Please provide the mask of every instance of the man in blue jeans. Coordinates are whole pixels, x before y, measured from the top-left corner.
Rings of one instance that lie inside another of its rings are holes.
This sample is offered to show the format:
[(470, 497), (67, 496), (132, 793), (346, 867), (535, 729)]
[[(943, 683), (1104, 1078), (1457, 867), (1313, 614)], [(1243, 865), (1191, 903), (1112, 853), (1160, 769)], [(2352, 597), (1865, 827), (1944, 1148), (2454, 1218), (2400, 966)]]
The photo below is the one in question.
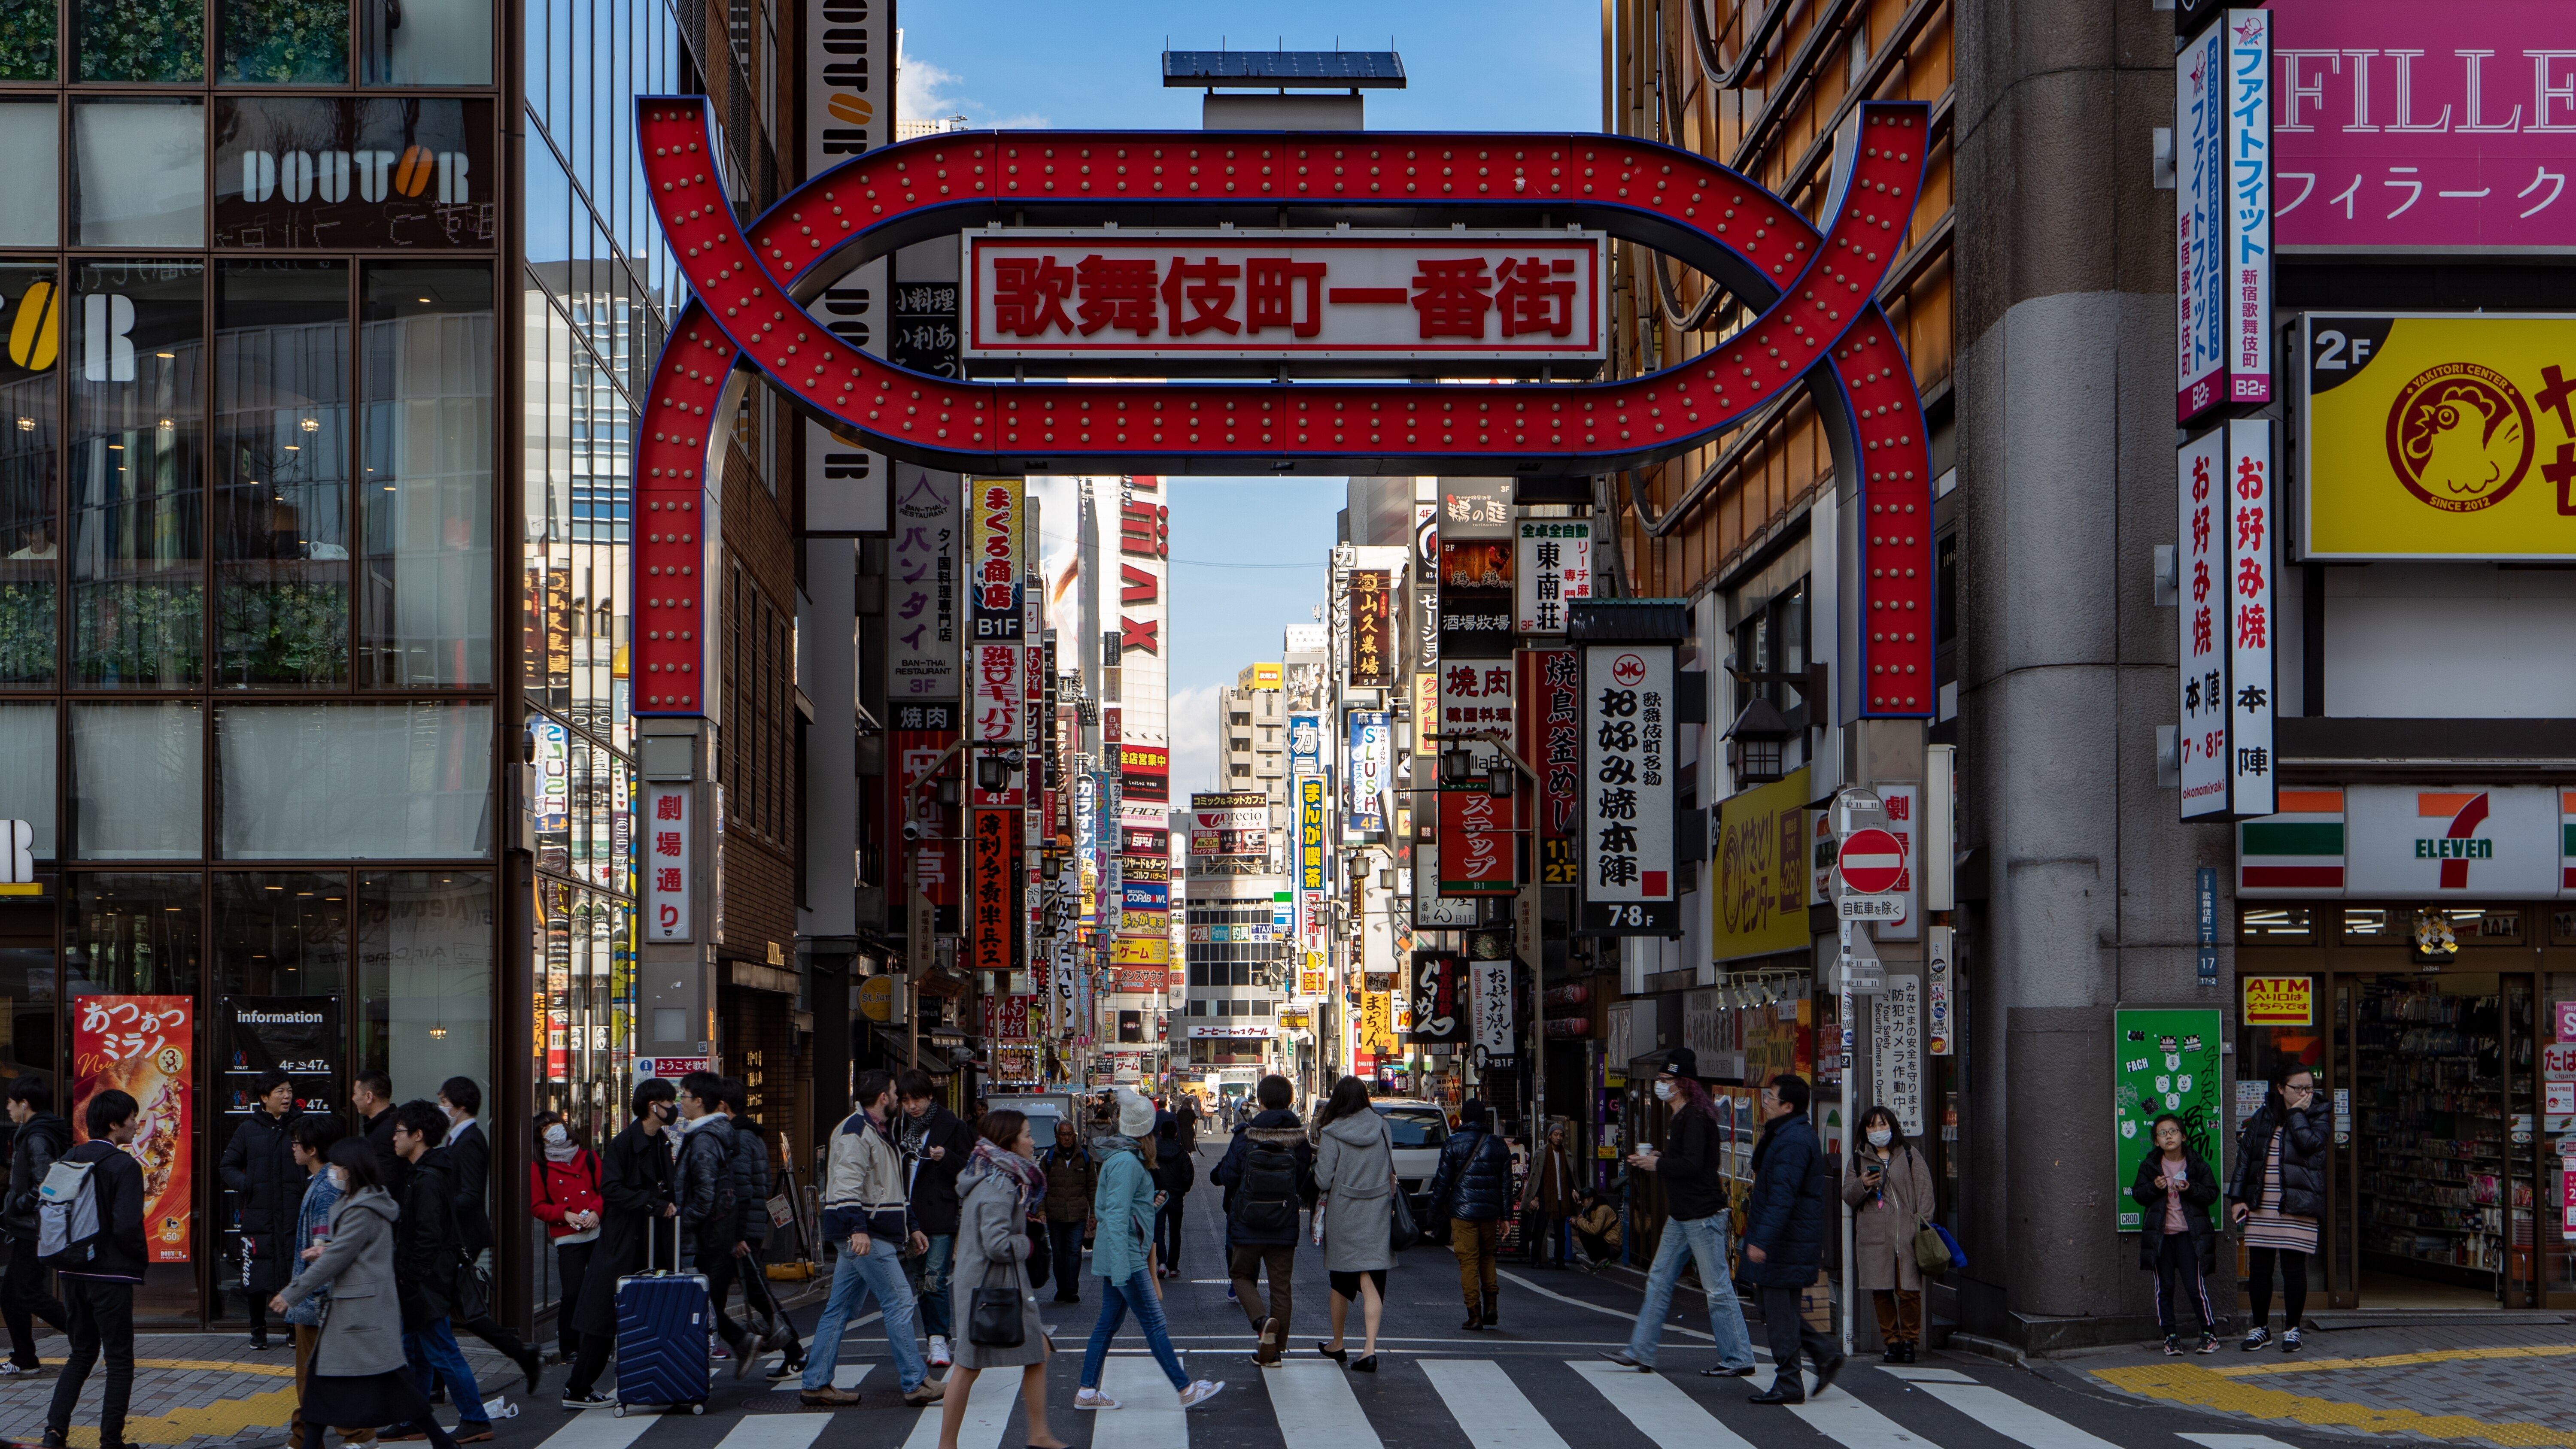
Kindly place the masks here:
[(1667, 1149), (1646, 1148), (1626, 1158), (1632, 1170), (1656, 1173), (1664, 1183), (1668, 1215), (1660, 1233), (1643, 1303), (1626, 1349), (1604, 1355), (1620, 1366), (1650, 1373), (1686, 1255), (1695, 1264), (1705, 1295), (1720, 1363), (1701, 1372), (1706, 1377), (1744, 1377), (1755, 1373), (1753, 1349), (1733, 1284), (1728, 1250), (1729, 1203), (1720, 1160), (1720, 1127), (1710, 1095), (1696, 1077), (1695, 1052), (1686, 1047), (1669, 1050), (1654, 1084), (1655, 1095), (1668, 1111)]
[(805, 1360), (799, 1401), (814, 1407), (850, 1407), (862, 1401), (857, 1391), (834, 1383), (843, 1334), (868, 1294), (877, 1298), (905, 1404), (924, 1405), (941, 1400), (945, 1383), (927, 1380), (926, 1365), (914, 1341), (915, 1300), (898, 1254), (905, 1243), (917, 1254), (927, 1250), (927, 1238), (914, 1226), (904, 1186), (904, 1165), (887, 1121), (895, 1105), (894, 1077), (885, 1071), (861, 1072), (857, 1085), (861, 1107), (845, 1119), (830, 1141), (823, 1191), (823, 1236), (843, 1245), (831, 1288)]
[[(459, 1444), (489, 1441), (494, 1435), (476, 1380), (453, 1335), (449, 1320), (459, 1307), (457, 1300), (462, 1260), (462, 1240), (455, 1216), (456, 1181), (448, 1153), (440, 1145), (449, 1127), (448, 1115), (431, 1101), (415, 1100), (397, 1108), (392, 1136), (395, 1152), (410, 1166), (396, 1226), (395, 1257), (401, 1304), (404, 1350), (424, 1398), (435, 1383), (443, 1383), (461, 1418), (454, 1437)], [(394, 1425), (378, 1437), (383, 1443), (428, 1438), (423, 1425)]]
[(917, 1293), (921, 1322), (929, 1341), (928, 1362), (932, 1368), (946, 1369), (950, 1363), (951, 1294), (950, 1275), (961, 1206), (956, 1181), (974, 1151), (976, 1133), (935, 1097), (936, 1088), (928, 1074), (916, 1068), (903, 1071), (896, 1084), (902, 1116), (895, 1130), (907, 1170), (906, 1190), (914, 1225), (928, 1242), (917, 1265)]

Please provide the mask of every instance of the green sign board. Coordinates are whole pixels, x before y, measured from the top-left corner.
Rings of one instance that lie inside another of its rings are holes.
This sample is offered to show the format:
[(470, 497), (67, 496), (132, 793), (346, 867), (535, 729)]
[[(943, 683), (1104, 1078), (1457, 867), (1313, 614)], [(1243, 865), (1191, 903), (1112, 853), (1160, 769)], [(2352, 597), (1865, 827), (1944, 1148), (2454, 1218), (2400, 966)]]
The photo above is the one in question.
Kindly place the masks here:
[(2230, 1130), (2223, 1109), (2222, 1016), (2217, 1009), (2120, 1009), (2115, 1012), (2114, 1111), (2115, 1153), (2118, 1175), (2113, 1193), (2120, 1231), (2139, 1231), (2144, 1209), (2129, 1193), (2141, 1163), (2154, 1149), (2152, 1127), (2157, 1117), (2170, 1113), (2183, 1122), (2187, 1145), (2224, 1181), (2223, 1134)]

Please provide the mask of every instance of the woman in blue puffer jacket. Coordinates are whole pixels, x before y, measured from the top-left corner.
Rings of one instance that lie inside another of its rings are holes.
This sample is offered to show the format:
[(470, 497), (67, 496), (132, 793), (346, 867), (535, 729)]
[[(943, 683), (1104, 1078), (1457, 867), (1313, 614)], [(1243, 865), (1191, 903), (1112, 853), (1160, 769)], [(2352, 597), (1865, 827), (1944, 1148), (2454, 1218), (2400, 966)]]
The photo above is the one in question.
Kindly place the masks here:
[(1099, 1391), (1108, 1346), (1130, 1310), (1134, 1311), (1154, 1356), (1177, 1391), (1184, 1411), (1212, 1397), (1224, 1387), (1223, 1381), (1190, 1380), (1172, 1346), (1151, 1261), (1158, 1192), (1150, 1158), (1157, 1113), (1150, 1101), (1126, 1087), (1113, 1088), (1117, 1128), (1094, 1139), (1092, 1152), (1099, 1165), (1094, 1205), (1097, 1232), (1091, 1260), (1094, 1272), (1103, 1279), (1102, 1309), (1086, 1348), (1075, 1409), (1085, 1410), (1117, 1409), (1118, 1403)]

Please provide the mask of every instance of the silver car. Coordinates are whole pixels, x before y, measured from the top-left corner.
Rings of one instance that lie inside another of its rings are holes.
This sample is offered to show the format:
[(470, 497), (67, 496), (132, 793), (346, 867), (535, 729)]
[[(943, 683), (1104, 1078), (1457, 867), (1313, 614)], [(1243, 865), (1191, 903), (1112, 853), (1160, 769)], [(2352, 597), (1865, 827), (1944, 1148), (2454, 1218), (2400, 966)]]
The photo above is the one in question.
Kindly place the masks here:
[(1405, 1191), (1418, 1219), (1429, 1209), (1426, 1194), (1451, 1126), (1448, 1110), (1441, 1103), (1403, 1099), (1372, 1100), (1371, 1107), (1386, 1119), (1391, 1135), (1393, 1167), (1401, 1189)]

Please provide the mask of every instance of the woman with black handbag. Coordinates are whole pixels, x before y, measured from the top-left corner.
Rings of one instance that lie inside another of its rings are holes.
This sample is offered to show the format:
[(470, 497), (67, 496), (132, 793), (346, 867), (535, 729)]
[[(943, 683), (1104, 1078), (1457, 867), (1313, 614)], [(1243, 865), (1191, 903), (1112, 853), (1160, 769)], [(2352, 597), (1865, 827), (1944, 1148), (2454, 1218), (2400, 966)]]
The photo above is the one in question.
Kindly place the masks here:
[(958, 1181), (961, 1199), (953, 1281), (970, 1296), (965, 1331), (956, 1345), (942, 1406), (938, 1449), (955, 1449), (975, 1379), (985, 1370), (1018, 1366), (1024, 1372), (1020, 1396), (1028, 1414), (1026, 1443), (1033, 1449), (1066, 1449), (1047, 1427), (1045, 1372), (1050, 1350), (1029, 1279), (1030, 1212), (1044, 1200), (1047, 1179), (1035, 1163), (1036, 1146), (1023, 1113), (1007, 1109), (990, 1112), (977, 1124), (979, 1139)]
[[(1332, 1342), (1316, 1345), (1320, 1353), (1359, 1372), (1376, 1372), (1376, 1340), (1382, 1316), (1387, 1275), (1400, 1237), (1408, 1245), (1418, 1234), (1395, 1186), (1390, 1133), (1383, 1117), (1372, 1108), (1366, 1083), (1347, 1075), (1336, 1084), (1319, 1118), (1315, 1176), (1322, 1194), (1312, 1218), (1331, 1287)], [(1364, 1340), (1361, 1357), (1351, 1361), (1344, 1347), (1346, 1314), (1354, 1297), (1363, 1300)]]

